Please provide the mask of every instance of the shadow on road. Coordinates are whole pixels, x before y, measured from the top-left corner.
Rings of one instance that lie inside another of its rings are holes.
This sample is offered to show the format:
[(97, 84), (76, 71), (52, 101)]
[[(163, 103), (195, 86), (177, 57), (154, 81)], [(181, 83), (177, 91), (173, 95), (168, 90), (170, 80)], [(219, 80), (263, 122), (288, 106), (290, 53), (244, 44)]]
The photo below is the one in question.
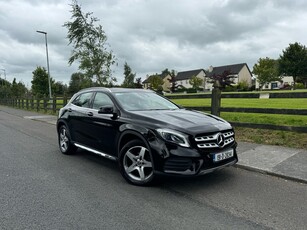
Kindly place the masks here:
[[(235, 177), (235, 175), (231, 169), (235, 169), (233, 167), (229, 167), (218, 171), (200, 176), (193, 177), (173, 176), (159, 176), (157, 182), (152, 186), (159, 187), (163, 188), (176, 186), (185, 187), (189, 187), (193, 190), (199, 188), (203, 189), (207, 187), (217, 186), (224, 183), (230, 183)], [(71, 157), (84, 158), (81, 160), (85, 160), (89, 163), (95, 168), (99, 167), (103, 167), (115, 174), (114, 177), (117, 173), (120, 176), (118, 167), (117, 162), (106, 159), (100, 156), (93, 153), (82, 150), (78, 150), (76, 154)], [(123, 182), (124, 184), (124, 179)]]

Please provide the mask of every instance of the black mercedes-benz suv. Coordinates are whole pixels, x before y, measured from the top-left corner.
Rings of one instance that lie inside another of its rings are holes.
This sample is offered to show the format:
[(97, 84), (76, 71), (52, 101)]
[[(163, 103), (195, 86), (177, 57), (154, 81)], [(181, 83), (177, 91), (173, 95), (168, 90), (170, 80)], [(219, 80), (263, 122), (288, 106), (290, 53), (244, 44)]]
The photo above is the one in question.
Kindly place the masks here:
[(82, 90), (74, 95), (65, 107), (60, 110), (57, 124), (58, 140), (60, 149), (63, 154), (74, 154), (78, 148), (98, 154), (109, 159), (118, 161), (120, 172), (128, 182), (137, 185), (145, 185), (151, 183), (158, 174), (179, 175), (193, 176), (208, 173), (221, 168), (235, 164), (238, 160), (236, 152), (236, 144), (234, 131), (230, 124), (221, 118), (205, 113), (185, 109), (150, 90), (138, 89), (106, 88), (97, 87)]

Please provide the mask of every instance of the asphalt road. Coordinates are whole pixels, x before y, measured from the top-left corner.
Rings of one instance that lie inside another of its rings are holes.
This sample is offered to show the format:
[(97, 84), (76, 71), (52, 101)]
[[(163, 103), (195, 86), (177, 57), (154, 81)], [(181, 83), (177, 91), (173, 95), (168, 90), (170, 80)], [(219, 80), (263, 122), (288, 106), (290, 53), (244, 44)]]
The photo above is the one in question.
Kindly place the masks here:
[(116, 163), (98, 156), (82, 151), (73, 156), (62, 155), (58, 150), (56, 133), (54, 125), (22, 118), (30, 114), (26, 112), (0, 107), (0, 229), (177, 229), (306, 229), (307, 223), (307, 185), (244, 170), (233, 167), (197, 178), (163, 178), (159, 184), (153, 187), (138, 187), (127, 184), (118, 171)]

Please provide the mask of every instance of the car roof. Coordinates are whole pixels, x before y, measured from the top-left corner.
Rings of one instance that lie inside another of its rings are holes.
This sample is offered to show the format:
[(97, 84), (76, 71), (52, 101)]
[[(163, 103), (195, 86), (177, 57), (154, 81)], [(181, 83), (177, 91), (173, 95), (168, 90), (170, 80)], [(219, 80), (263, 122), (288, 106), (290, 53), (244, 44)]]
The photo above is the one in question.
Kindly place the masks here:
[(114, 88), (98, 87), (92, 87), (90, 88), (86, 88), (79, 91), (78, 93), (82, 92), (93, 91), (98, 91), (114, 93), (121, 92), (119, 93), (124, 92), (154, 92), (154, 91), (146, 89), (136, 88)]

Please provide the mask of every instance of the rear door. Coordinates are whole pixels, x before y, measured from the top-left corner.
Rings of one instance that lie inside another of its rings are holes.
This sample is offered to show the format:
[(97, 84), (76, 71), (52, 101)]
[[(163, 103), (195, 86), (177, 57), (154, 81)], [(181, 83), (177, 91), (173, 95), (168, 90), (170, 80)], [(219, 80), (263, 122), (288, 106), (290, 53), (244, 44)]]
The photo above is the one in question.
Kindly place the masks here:
[(89, 130), (86, 122), (89, 115), (91, 105), (93, 96), (93, 92), (85, 92), (76, 97), (72, 103), (71, 107), (69, 109), (69, 118), (68, 120), (70, 131), (73, 141), (86, 146), (89, 141), (90, 136), (88, 134), (90, 130)]

